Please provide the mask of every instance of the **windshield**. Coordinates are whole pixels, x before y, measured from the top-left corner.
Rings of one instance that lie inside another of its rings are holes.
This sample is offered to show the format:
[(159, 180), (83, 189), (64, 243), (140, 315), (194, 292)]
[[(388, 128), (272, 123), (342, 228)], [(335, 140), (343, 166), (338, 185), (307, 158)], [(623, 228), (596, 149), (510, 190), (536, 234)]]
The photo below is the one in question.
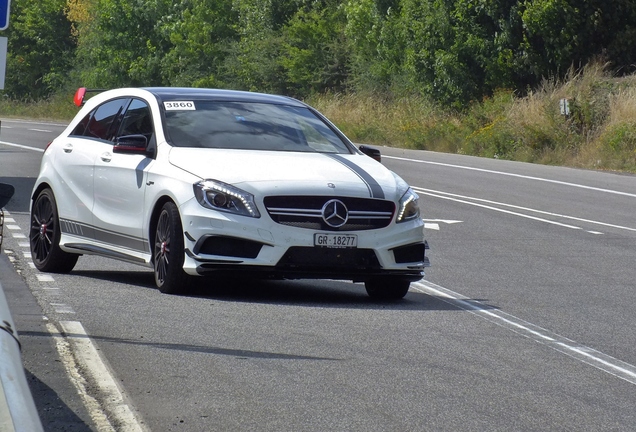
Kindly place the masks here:
[(351, 153), (350, 149), (329, 126), (305, 107), (296, 107), (263, 103), (215, 101), (167, 101), (163, 103), (166, 119), (166, 130), (170, 144), (177, 147), (192, 147), (261, 150), (338, 153)]

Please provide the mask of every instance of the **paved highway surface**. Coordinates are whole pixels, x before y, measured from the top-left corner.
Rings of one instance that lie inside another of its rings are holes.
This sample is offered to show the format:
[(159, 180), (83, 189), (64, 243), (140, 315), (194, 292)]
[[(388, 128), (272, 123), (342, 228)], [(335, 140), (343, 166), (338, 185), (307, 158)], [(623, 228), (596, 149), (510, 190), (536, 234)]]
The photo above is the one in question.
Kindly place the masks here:
[(383, 304), (369, 300), (362, 285), (335, 281), (278, 281), (206, 280), (186, 296), (161, 295), (154, 287), (150, 270), (96, 257), (82, 257), (69, 275), (45, 275), (32, 268), (27, 241), (29, 192), (37, 174), (43, 148), (65, 125), (3, 119), (0, 131), (0, 181), (15, 185), (17, 194), (9, 204), (0, 274), (23, 345), (23, 358), (45, 430), (258, 431), (634, 431), (636, 425), (636, 176), (551, 167), (428, 152), (383, 148), (383, 163), (404, 177), (419, 192), (432, 264), (424, 281), (413, 284), (404, 301)]

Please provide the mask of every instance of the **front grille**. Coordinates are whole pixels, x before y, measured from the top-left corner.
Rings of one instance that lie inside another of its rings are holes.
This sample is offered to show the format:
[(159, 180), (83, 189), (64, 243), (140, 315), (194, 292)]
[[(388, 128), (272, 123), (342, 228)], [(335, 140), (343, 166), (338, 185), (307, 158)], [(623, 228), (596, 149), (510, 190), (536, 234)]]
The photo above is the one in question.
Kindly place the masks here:
[[(385, 200), (360, 198), (323, 196), (272, 196), (264, 198), (264, 203), (270, 216), (276, 223), (305, 229), (335, 231), (357, 231), (384, 228), (391, 223), (395, 210), (395, 203)], [(327, 225), (323, 219), (322, 212), (323, 207), (329, 200), (338, 199), (348, 208), (348, 218), (345, 224), (336, 228)]]

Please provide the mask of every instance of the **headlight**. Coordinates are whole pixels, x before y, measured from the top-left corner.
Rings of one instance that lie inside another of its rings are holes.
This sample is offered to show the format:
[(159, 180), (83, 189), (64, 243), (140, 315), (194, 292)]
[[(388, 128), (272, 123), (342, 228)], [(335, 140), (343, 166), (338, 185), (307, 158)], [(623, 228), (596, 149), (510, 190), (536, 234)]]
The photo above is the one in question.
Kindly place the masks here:
[(228, 184), (214, 180), (207, 179), (199, 182), (193, 185), (195, 196), (200, 205), (207, 208), (255, 218), (259, 218), (260, 214), (255, 204), (253, 195), (240, 189)]
[(397, 217), (397, 223), (408, 221), (419, 217), (420, 213), (418, 202), (420, 197), (409, 187), (405, 194), (401, 198), (399, 202), (399, 209)]

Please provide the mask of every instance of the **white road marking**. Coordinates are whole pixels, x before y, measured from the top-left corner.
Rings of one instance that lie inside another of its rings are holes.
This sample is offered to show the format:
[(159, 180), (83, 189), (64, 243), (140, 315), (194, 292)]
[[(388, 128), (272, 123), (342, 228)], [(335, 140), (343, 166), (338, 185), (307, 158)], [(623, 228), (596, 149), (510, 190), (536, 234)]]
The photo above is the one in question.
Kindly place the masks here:
[[(535, 209), (489, 200), (479, 198), (460, 195), (446, 192), (420, 188), (413, 188), (421, 193), (430, 195), (429, 192), (433, 194), (441, 194), (446, 196), (472, 200), (476, 202), (481, 202), (530, 212), (577, 221), (607, 227), (636, 232), (636, 228), (628, 227), (592, 220), (551, 212)], [(598, 234), (602, 234), (602, 233), (591, 231), (587, 232)]]
[(61, 336), (56, 327), (52, 323), (47, 323), (46, 326), (53, 338), (61, 361), (65, 368), (68, 376), (75, 387), (83, 402), (83, 403), (96, 426), (97, 430), (105, 432), (115, 432), (115, 428), (111, 425), (107, 415), (94, 397), (90, 396), (87, 390), (87, 381), (81, 374), (68, 340)]
[(430, 229), (439, 231), (439, 224), (435, 223), (426, 223), (425, 221), (424, 228), (426, 229)]
[(24, 239), (27, 237), (24, 234), (20, 233), (12, 233), (12, 237), (16, 239)]
[(42, 289), (46, 291), (48, 291), (54, 295), (59, 295), (60, 291), (60, 288), (56, 287), (43, 287)]
[(490, 309), (481, 302), (470, 300), (462, 295), (428, 281), (421, 281), (410, 284), (413, 289), (420, 292), (438, 297), (443, 301), (481, 317), (502, 327), (543, 344), (568, 356), (628, 382), (636, 385), (636, 366), (627, 363), (552, 332), (499, 310)]
[(89, 379), (96, 384), (100, 392), (104, 395), (103, 400), (105, 410), (118, 426), (118, 430), (127, 432), (144, 431), (130, 408), (126, 403), (120, 390), (110, 371), (104, 363), (95, 347), (80, 322), (74, 321), (61, 321), (60, 324), (67, 338), (74, 347), (73, 352), (81, 367), (90, 375)]
[(543, 182), (556, 184), (590, 190), (606, 193), (631, 197), (636, 198), (636, 194), (601, 188), (594, 187), (573, 183), (537, 177), (518, 174), (499, 171), (451, 164), (413, 159), (408, 158), (382, 155), (382, 158), (392, 159), (418, 163), (434, 165), (467, 170), (482, 172), (493, 174), (513, 177)]
[(46, 274), (36, 274), (36, 278), (37, 278), (39, 282), (54, 282), (54, 278), (50, 275)]
[(45, 150), (40, 148), (29, 146), (1, 141), (0, 140), (0, 144), (6, 145), (8, 146), (30, 150), (38, 152), (44, 153)]
[(53, 131), (49, 130), (39, 129), (32, 128), (27, 130), (31, 131), (42, 132), (50, 133)]
[(6, 127), (9, 128), (13, 128), (10, 126), (4, 126), (8, 123), (28, 124), (46, 126), (55, 126), (65, 128), (68, 124), (61, 123), (47, 122), (35, 121), (31, 120), (9, 119), (2, 119), (2, 128)]
[(14, 231), (22, 229), (17, 225), (6, 225), (5, 227), (10, 230), (14, 230)]
[(565, 224), (553, 221), (546, 219), (536, 217), (521, 213), (511, 211), (478, 203), (455, 198), (448, 196), (427, 192), (423, 189), (413, 188), (416, 192), (425, 194), (426, 195), (443, 199), (475, 206), (512, 215), (547, 223), (555, 225), (572, 229), (581, 230), (581, 227)]
[(75, 314), (75, 312), (72, 308), (72, 307), (64, 303), (54, 303), (50, 302), (51, 306), (53, 306), (56, 313), (65, 314)]
[[(412, 188), (417, 192), (429, 196), (466, 204), (504, 213), (547, 223), (581, 231), (582, 227), (562, 223), (507, 210), (483, 204), (479, 204), (479, 202), (489, 203), (495, 205), (517, 209), (560, 218), (612, 228), (623, 230), (636, 232), (636, 228), (607, 223), (599, 221), (592, 220), (550, 212), (498, 202), (478, 198), (459, 195), (441, 191), (437, 191), (415, 187)], [(590, 230), (583, 230), (589, 233), (602, 236), (602, 232)]]

